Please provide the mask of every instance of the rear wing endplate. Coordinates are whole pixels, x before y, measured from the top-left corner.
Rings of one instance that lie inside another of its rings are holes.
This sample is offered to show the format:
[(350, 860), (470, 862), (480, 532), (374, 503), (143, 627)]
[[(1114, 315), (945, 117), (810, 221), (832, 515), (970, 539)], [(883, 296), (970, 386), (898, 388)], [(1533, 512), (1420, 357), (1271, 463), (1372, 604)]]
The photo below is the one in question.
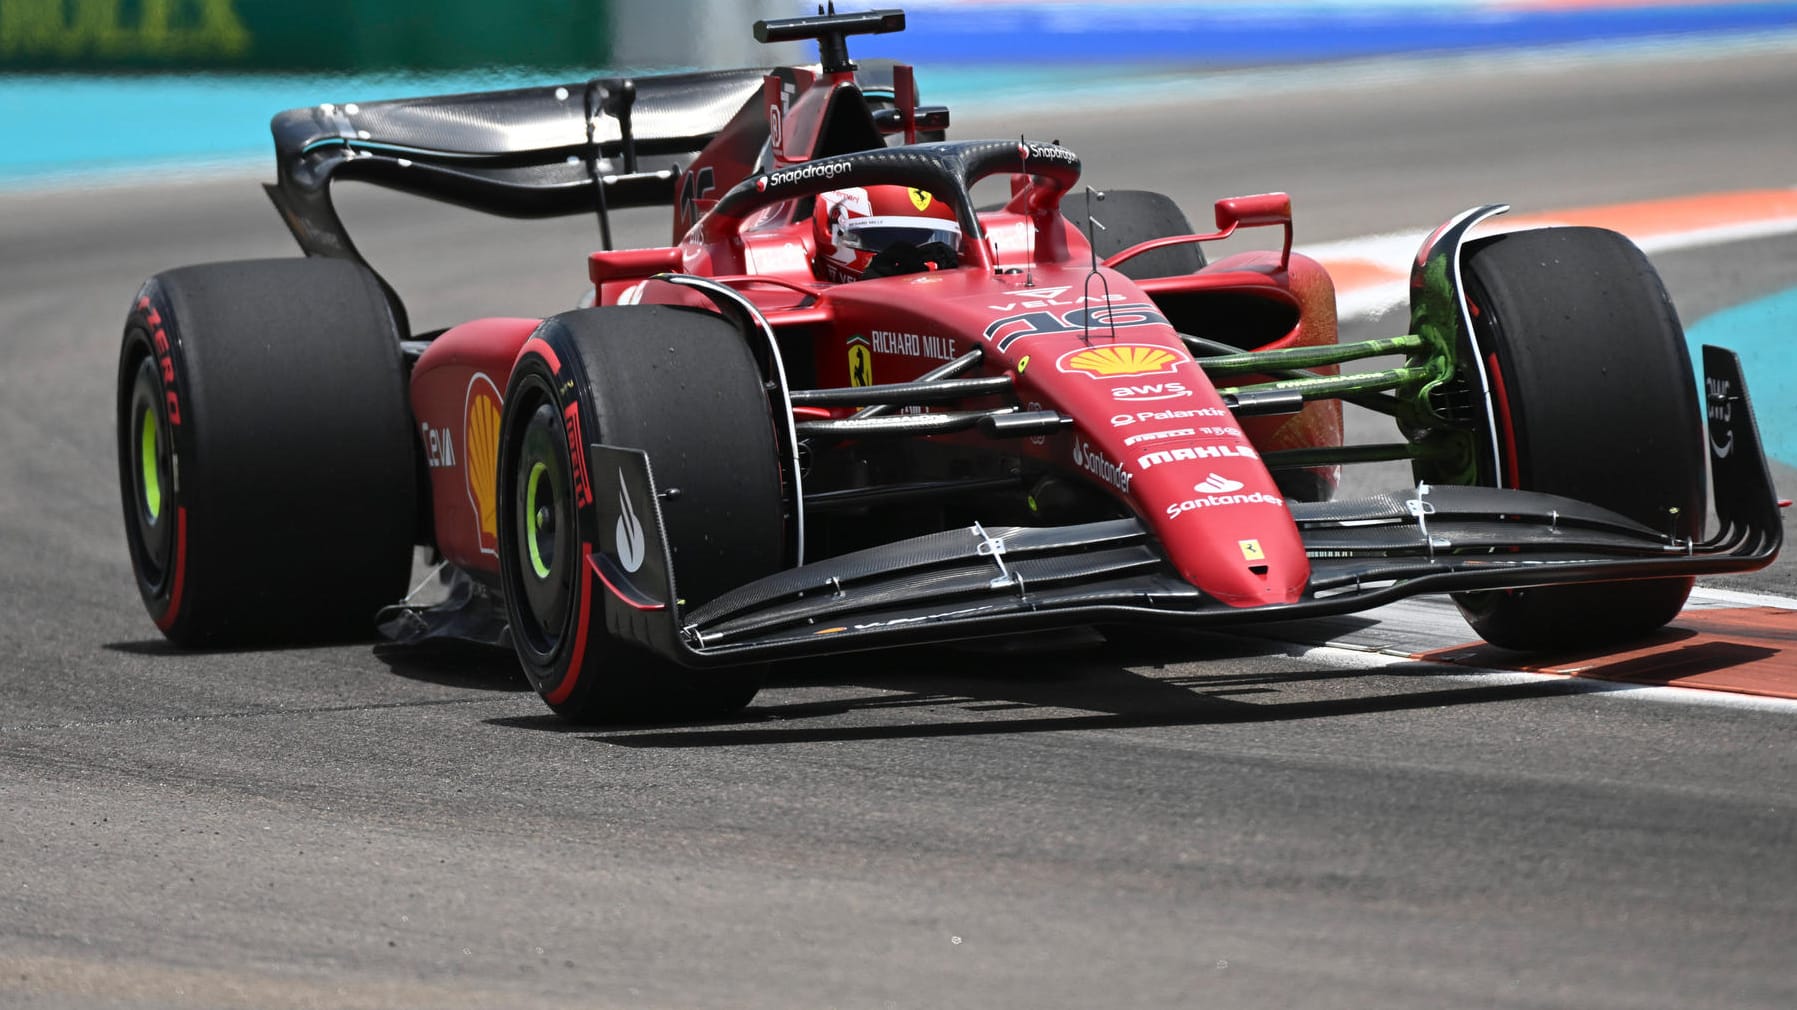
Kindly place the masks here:
[(281, 112), (270, 122), (277, 153), (277, 182), (264, 187), (306, 254), (361, 260), (333, 206), (329, 186), (336, 179), (356, 179), (497, 215), (526, 218), (568, 215), (624, 207), (672, 204), (678, 173), (747, 105), (759, 98), (770, 67), (639, 77), (603, 78), (563, 85), (366, 103), (324, 104)]

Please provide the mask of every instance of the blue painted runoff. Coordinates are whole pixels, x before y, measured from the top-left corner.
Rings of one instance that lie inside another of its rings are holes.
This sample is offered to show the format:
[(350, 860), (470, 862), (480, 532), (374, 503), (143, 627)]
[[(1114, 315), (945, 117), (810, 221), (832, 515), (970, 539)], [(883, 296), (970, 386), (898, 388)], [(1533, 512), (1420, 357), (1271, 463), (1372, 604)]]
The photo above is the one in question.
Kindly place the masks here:
[[(278, 111), (324, 102), (351, 102), (549, 85), (586, 79), (588, 73), (569, 69), (501, 68), (481, 72), (432, 75), (343, 76), (198, 74), (92, 77), (51, 74), (0, 75), (0, 121), (13, 142), (0, 145), (0, 188), (49, 185), (181, 167), (274, 163), (268, 121)], [(920, 74), (920, 89), (928, 101), (949, 103), (1040, 92), (1067, 86), (1067, 71), (1004, 66), (1000, 68), (944, 68)], [(1096, 83), (1128, 77), (1128, 67), (1087, 64), (1074, 77)]]
[[(1472, 0), (1430, 0), (1234, 2), (943, 4), (926, 1), (913, 8), (906, 33), (856, 39), (856, 55), (901, 58), (917, 65), (925, 100), (956, 103), (1032, 94), (1075, 94), (1137, 82), (1149, 87), (1157, 74), (1254, 65), (1285, 65), (1415, 53), (1489, 51), (1542, 46), (1606, 47), (1644, 41), (1742, 38), (1797, 32), (1797, 0), (1542, 8)], [(359, 77), (206, 74), (95, 76), (0, 73), (0, 120), (8, 139), (0, 148), (0, 187), (14, 188), (209, 164), (244, 164), (271, 157), (267, 120), (276, 111), (321, 102), (363, 101), (557, 83), (585, 78), (584, 71), (508, 67), (473, 73)]]
[(1701, 345), (1710, 344), (1731, 349), (1739, 355), (1766, 454), (1786, 466), (1797, 467), (1797, 354), (1792, 350), (1797, 341), (1797, 288), (1793, 288), (1717, 312), (1687, 328), (1687, 337), (1694, 362), (1699, 360)]
[(1085, 3), (970, 5), (912, 11), (904, 34), (857, 40), (857, 55), (902, 57), (918, 63), (961, 61), (1030, 63), (1099, 61), (1178, 62), (1223, 66), (1355, 58), (1397, 53), (1481, 51), (1659, 36), (1782, 30), (1797, 25), (1797, 2), (1761, 2), (1539, 6), (1473, 2), (1288, 3), (1237, 3), (1199, 2), (1120, 5)]

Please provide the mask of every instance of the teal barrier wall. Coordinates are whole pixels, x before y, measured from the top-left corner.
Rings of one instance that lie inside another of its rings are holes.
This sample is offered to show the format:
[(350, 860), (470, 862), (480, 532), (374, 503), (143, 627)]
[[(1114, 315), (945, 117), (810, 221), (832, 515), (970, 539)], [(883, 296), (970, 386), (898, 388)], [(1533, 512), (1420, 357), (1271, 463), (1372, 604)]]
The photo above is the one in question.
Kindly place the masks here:
[(172, 69), (259, 71), (371, 71), (460, 69), (499, 66), (603, 66), (609, 63), (608, 0), (139, 0), (0, 0), (0, 70), (106, 71)]

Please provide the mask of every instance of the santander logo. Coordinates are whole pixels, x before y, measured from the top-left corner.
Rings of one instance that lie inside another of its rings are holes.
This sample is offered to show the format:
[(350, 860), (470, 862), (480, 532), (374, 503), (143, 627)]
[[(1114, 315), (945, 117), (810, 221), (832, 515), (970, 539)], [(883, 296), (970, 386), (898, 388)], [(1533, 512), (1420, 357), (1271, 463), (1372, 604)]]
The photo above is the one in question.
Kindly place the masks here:
[(1201, 493), (1216, 494), (1228, 493), (1242, 489), (1244, 484), (1212, 472), (1208, 475), (1206, 479), (1194, 485), (1194, 490)]

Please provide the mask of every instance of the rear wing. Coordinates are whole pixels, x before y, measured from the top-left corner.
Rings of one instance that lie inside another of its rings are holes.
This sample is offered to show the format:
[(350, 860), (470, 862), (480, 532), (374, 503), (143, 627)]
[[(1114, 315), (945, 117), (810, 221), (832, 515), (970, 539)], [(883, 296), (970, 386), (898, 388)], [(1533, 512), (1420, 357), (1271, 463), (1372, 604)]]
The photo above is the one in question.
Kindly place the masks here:
[(325, 104), (281, 112), (270, 122), (277, 153), (277, 182), (264, 187), (305, 253), (362, 261), (332, 204), (329, 185), (335, 179), (356, 179), (502, 216), (529, 218), (567, 215), (646, 205), (672, 205), (678, 174), (740, 112), (761, 96), (765, 74), (782, 72), (769, 67), (626, 78), (602, 78), (565, 85), (365, 103)]

